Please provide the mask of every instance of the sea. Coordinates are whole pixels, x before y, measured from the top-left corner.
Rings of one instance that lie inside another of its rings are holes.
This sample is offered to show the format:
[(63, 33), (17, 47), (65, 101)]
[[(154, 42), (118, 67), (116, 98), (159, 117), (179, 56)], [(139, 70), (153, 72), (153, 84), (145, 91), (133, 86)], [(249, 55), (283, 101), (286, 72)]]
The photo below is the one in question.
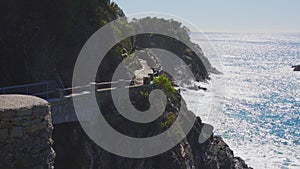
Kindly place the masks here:
[(291, 66), (295, 64), (300, 64), (300, 33), (196, 33), (191, 35), (193, 41), (199, 44), (205, 54), (211, 62), (222, 74), (211, 74), (211, 80), (200, 85), (207, 87), (207, 91), (184, 90), (182, 94), (187, 103), (189, 109), (195, 112), (204, 122), (214, 126), (214, 133), (223, 137), (225, 141), (230, 147), (234, 151), (234, 155), (243, 158), (249, 166), (258, 169), (300, 169), (300, 72), (294, 72)]

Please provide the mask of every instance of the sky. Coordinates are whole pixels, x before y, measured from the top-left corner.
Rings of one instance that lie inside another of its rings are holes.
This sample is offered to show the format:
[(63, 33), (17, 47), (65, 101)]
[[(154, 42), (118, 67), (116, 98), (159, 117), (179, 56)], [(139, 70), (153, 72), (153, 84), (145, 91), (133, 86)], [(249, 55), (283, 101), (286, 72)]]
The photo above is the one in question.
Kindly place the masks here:
[(126, 15), (143, 12), (161, 12), (177, 16), (187, 20), (198, 27), (201, 31), (208, 32), (287, 32), (300, 32), (300, 0), (179, 0), (112, 0), (115, 2), (122, 8)]

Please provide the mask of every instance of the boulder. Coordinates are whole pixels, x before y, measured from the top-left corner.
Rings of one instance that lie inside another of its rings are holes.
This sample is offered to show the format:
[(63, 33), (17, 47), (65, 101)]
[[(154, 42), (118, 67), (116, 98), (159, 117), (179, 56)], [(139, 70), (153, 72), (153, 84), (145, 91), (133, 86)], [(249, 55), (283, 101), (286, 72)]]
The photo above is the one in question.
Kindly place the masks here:
[(294, 68), (294, 71), (300, 71), (300, 65), (295, 65), (291, 67)]

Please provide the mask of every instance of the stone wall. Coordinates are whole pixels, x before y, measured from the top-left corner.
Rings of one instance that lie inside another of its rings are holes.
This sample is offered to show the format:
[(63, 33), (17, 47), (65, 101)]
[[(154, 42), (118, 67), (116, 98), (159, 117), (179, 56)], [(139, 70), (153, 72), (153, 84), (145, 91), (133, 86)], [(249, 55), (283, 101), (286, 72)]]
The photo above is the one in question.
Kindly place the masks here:
[(20, 95), (0, 95), (0, 160), (0, 169), (7, 169), (15, 168), (26, 169), (49, 169), (53, 168), (55, 153), (51, 146), (53, 142), (51, 138), (53, 127), (51, 120), (50, 108), (48, 102), (37, 97)]
[(53, 99), (49, 101), (51, 106), (51, 112), (52, 120), (53, 124), (59, 124), (69, 122), (78, 121), (77, 116), (74, 109), (73, 103), (73, 99), (74, 98), (70, 97), (65, 98)]
[[(61, 98), (57, 98), (48, 100), (51, 106), (51, 112), (52, 120), (53, 124), (60, 124), (70, 122), (74, 122), (78, 121), (77, 116), (75, 112), (73, 103), (73, 99), (77, 99), (82, 100), (87, 98), (89, 99), (88, 95), (94, 95), (94, 93), (92, 93), (86, 92), (88, 93), (84, 93), (72, 96), (65, 97)], [(96, 94), (97, 99), (102, 101), (103, 105), (108, 104), (110, 104), (111, 100), (110, 101), (111, 95), (111, 91), (116, 89), (114, 88), (109, 88), (105, 89), (99, 89)], [(141, 85), (139, 86), (130, 86), (129, 88), (131, 95), (135, 96), (133, 95), (139, 94), (140, 91), (144, 89), (147, 90), (148, 86), (146, 85)], [(84, 106), (86, 105), (81, 105)]]

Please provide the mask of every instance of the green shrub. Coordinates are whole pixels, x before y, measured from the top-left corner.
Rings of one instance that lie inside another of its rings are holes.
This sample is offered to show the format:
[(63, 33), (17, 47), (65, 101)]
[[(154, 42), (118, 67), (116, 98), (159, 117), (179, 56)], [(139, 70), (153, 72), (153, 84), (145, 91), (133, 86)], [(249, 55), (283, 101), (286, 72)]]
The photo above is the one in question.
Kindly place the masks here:
[(166, 117), (166, 121), (162, 122), (161, 123), (161, 127), (165, 128), (166, 127), (170, 126), (176, 119), (176, 115), (175, 114), (170, 112), (171, 113), (168, 113)]
[(153, 81), (153, 85), (157, 88), (164, 89), (167, 93), (168, 94), (175, 93), (176, 91), (174, 87), (173, 88), (172, 84), (166, 75), (163, 74), (159, 76), (154, 78)]
[(140, 91), (140, 94), (145, 97), (148, 97), (149, 96), (149, 92), (147, 91)]

